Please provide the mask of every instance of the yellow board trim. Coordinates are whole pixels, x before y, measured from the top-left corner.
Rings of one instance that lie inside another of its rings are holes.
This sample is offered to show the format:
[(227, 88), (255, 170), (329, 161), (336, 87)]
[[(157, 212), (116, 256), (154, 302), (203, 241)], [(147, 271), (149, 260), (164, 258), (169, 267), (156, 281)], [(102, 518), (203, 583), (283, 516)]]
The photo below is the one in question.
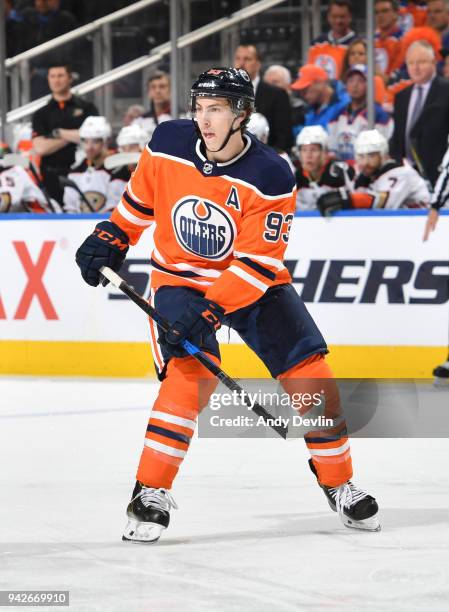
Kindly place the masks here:
[[(82, 376), (103, 377), (146, 377), (155, 375), (149, 344), (144, 343), (104, 342), (0, 341), (0, 375)], [(336, 376), (343, 378), (430, 378), (432, 369), (446, 358), (447, 347), (397, 346), (338, 346), (330, 346), (330, 353), (327, 358)], [(269, 377), (268, 372), (262, 363), (249, 348), (242, 344), (221, 345), (223, 368), (232, 376), (239, 378)]]

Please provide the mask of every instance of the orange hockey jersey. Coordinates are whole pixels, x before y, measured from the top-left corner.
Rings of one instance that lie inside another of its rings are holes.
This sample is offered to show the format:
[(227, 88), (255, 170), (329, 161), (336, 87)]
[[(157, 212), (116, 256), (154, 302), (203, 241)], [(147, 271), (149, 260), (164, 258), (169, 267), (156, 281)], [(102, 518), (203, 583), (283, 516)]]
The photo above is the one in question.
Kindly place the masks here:
[(294, 177), (287, 163), (276, 153), (248, 133), (244, 134), (245, 148), (237, 157), (225, 163), (212, 163), (205, 156), (193, 122), (187, 119), (160, 123), (143, 153), (119, 204), (111, 215), (111, 220), (128, 234), (131, 244), (136, 244), (144, 230), (155, 222), (154, 241), (155, 247), (151, 256), (152, 272), (151, 285), (155, 288), (165, 285), (181, 285), (195, 288), (230, 312), (246, 306), (260, 298), (268, 288), (291, 280), (283, 260), (295, 208), (296, 192)]

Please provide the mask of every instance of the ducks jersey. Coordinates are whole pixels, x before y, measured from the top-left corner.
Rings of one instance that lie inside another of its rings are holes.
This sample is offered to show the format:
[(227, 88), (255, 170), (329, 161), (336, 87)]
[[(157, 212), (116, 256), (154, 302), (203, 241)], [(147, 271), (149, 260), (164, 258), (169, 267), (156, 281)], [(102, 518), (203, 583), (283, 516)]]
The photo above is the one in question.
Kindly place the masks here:
[(144, 230), (155, 223), (154, 249), (150, 260), (153, 268), (151, 284), (154, 289), (164, 285), (187, 286), (198, 290), (230, 312), (249, 305), (261, 297), (270, 286), (291, 282), (283, 261), (295, 208), (296, 188), (293, 175), (287, 163), (275, 152), (248, 133), (244, 134), (244, 149), (233, 159), (224, 163), (215, 163), (207, 159), (193, 122), (188, 120), (162, 122), (156, 129), (150, 142), (145, 149), (116, 209), (110, 219), (128, 234), (131, 244), (136, 244)]
[[(297, 210), (304, 211), (317, 210), (317, 202), (321, 195), (343, 188), (347, 187), (347, 181), (354, 179), (354, 171), (352, 167), (348, 167), (344, 170), (334, 157), (329, 156), (323, 167), (320, 176), (314, 180), (309, 174), (300, 164), (296, 172), (296, 183), (298, 188), (297, 197)], [(345, 171), (347, 174), (347, 179), (345, 179)]]
[[(90, 203), (95, 212), (105, 212), (110, 211), (115, 207), (118, 200), (126, 185), (126, 181), (120, 177), (112, 175), (107, 169), (102, 166), (98, 168), (90, 165), (88, 161), (85, 159), (68, 174), (68, 178), (75, 182), (78, 187)], [(70, 213), (91, 212), (89, 208), (80, 195), (73, 187), (65, 187), (63, 196), (64, 210)]]
[(429, 206), (431, 196), (424, 180), (413, 167), (407, 164), (399, 164), (389, 159), (371, 178), (361, 174), (355, 180), (355, 190), (351, 195), (352, 207), (357, 208), (385, 208), (389, 209), (408, 208), (424, 208)]
[(0, 212), (19, 212), (27, 210), (31, 207), (25, 204), (37, 203), (45, 209), (47, 205), (45, 197), (41, 190), (32, 180), (24, 168), (20, 166), (12, 166), (4, 169), (0, 169)]

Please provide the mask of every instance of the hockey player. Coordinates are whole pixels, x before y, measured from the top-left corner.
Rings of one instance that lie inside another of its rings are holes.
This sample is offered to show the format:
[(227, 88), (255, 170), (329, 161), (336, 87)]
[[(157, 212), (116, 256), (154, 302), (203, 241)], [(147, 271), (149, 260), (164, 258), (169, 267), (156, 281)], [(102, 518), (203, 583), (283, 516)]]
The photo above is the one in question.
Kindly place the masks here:
[[(210, 392), (217, 382), (206, 369), (181, 349), (180, 342), (189, 338), (218, 363), (220, 354), (215, 332), (223, 323), (233, 327), (268, 367), (272, 376), (290, 389), (306, 378), (327, 379), (336, 393), (336, 386), (324, 356), (327, 350), (324, 339), (294, 288), (283, 260), (295, 206), (296, 191), (292, 174), (284, 160), (245, 131), (254, 103), (254, 89), (248, 74), (244, 69), (214, 68), (201, 74), (192, 86), (190, 96), (193, 120), (170, 121), (159, 125), (144, 151), (122, 199), (108, 221), (101, 221), (77, 251), (76, 260), (87, 283), (96, 287), (101, 280), (100, 268), (105, 265), (119, 271), (130, 245), (136, 244), (144, 230), (155, 222), (151, 304), (172, 324), (166, 334), (150, 321), (152, 350), (161, 384), (149, 421), (123, 539), (148, 543), (157, 540), (169, 523), (171, 508), (175, 506), (170, 490), (193, 434), (197, 415), (205, 402), (199, 398), (198, 379), (210, 380)], [(306, 442), (312, 456), (310, 464), (329, 503), (347, 526), (372, 530), (379, 529), (377, 501), (353, 485), (349, 443), (344, 425), (331, 435), (314, 433)]]
[(355, 147), (357, 166), (360, 171), (354, 183), (354, 190), (334, 192), (323, 197), (318, 205), (323, 216), (340, 209), (351, 208), (359, 209), (376, 208), (396, 209), (401, 208), (425, 208), (429, 206), (430, 200), (430, 193), (425, 181), (414, 168), (407, 164), (399, 164), (388, 157), (388, 143), (382, 134), (376, 130), (367, 130), (360, 133), (355, 142)]
[[(133, 171), (135, 170), (141, 152), (146, 144), (149, 140), (148, 134), (137, 124), (134, 123), (121, 129), (117, 137), (117, 144), (120, 152), (107, 158), (106, 166), (111, 170), (111, 180), (108, 189), (108, 201), (116, 203), (120, 199)], [(123, 164), (123, 153), (129, 154), (127, 163)]]
[[(53, 212), (49, 206), (43, 192), (33, 181), (25, 169), (21, 165), (3, 166), (0, 159), (0, 213), (13, 212)], [(52, 207), (55, 212), (62, 212), (56, 201), (52, 200)]]
[(348, 182), (354, 177), (354, 170), (345, 163), (338, 163), (328, 151), (328, 145), (329, 139), (328, 134), (322, 126), (308, 126), (303, 129), (298, 136), (296, 141), (299, 152), (299, 166), (296, 172), (296, 183), (298, 188), (297, 197), (297, 210), (316, 210), (318, 202), (323, 195), (333, 191), (347, 187)]
[(79, 130), (81, 145), (86, 158), (80, 163), (68, 174), (68, 178), (77, 184), (79, 191), (71, 187), (65, 187), (63, 196), (64, 210), (70, 213), (91, 212), (80, 193), (81, 190), (95, 212), (105, 212), (115, 207), (116, 201), (109, 197), (109, 187), (111, 180), (111, 174), (104, 166), (104, 161), (108, 154), (107, 143), (111, 135), (111, 126), (104, 116), (91, 116), (86, 118)]
[[(449, 149), (448, 149), (441, 163), (441, 169), (431, 199), (431, 206), (426, 223), (423, 240), (427, 241), (430, 235), (436, 228), (439, 218), (439, 211), (443, 208), (447, 209), (449, 205)], [(449, 382), (449, 353), (446, 361), (434, 368), (433, 373), (436, 384)]]

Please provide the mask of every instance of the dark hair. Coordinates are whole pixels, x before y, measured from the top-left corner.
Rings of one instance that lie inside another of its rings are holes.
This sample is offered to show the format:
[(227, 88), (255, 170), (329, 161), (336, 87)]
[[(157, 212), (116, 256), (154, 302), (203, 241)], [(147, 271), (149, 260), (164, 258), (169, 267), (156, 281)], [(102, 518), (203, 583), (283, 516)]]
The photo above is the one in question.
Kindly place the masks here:
[(328, 5), (328, 13), (333, 5), (335, 5), (343, 8), (346, 7), (351, 15), (353, 14), (353, 8), (351, 0), (331, 0)]
[(147, 83), (147, 87), (154, 81), (166, 77), (170, 82), (170, 79), (169, 74), (164, 71), (160, 70), (156, 70), (148, 79)]
[(73, 73), (71, 65), (65, 62), (52, 62), (48, 67), (47, 74), (51, 69), (56, 68), (64, 68), (68, 74), (68, 75), (72, 76)]
[(399, 4), (398, 0), (375, 0), (374, 3), (374, 5), (385, 2), (388, 2), (391, 6), (392, 9), (397, 12), (398, 10), (399, 12)]
[(356, 38), (350, 43), (347, 48), (344, 56), (342, 65), (341, 78), (345, 78), (347, 71), (349, 67), (349, 56), (354, 46), (359, 44), (363, 45), (367, 52), (367, 44), (365, 40), (360, 38)]
[(247, 42), (243, 43), (239, 43), (237, 47), (247, 47), (245, 48), (251, 47), (255, 50), (256, 58), (259, 62), (262, 62), (262, 58), (257, 46), (257, 45), (251, 42)]

